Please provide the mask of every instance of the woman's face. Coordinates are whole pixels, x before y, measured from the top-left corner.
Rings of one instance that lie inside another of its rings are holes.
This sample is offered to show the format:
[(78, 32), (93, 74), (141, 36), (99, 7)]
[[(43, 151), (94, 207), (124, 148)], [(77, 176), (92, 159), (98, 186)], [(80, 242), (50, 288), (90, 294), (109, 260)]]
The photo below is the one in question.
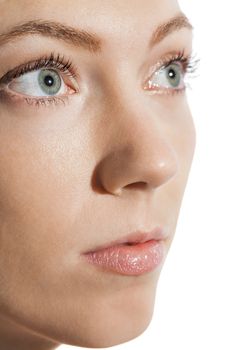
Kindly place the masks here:
[[(152, 318), (156, 289), (163, 262), (154, 270), (138, 275), (121, 274), (95, 266), (82, 258), (82, 253), (121, 238), (136, 230), (149, 231), (159, 224), (170, 235), (164, 242), (166, 256), (172, 241), (195, 147), (195, 129), (182, 84), (182, 62), (177, 59), (168, 70), (155, 70), (165, 61), (184, 50), (185, 57), (192, 53), (192, 32), (186, 21), (172, 21), (152, 42), (151, 37), (157, 27), (181, 14), (176, 0), (88, 0), (57, 0), (55, 4), (47, 0), (2, 0), (0, 4), (1, 21), (0, 26), (0, 254), (0, 334), (5, 341), (33, 345), (33, 349), (43, 349), (63, 343), (87, 347), (107, 347), (126, 342), (140, 335), (148, 326)], [(60, 62), (52, 70), (51, 61), (44, 61), (44, 67), (26, 64), (51, 55)], [(98, 41), (90, 43), (91, 37), (82, 32), (78, 34), (45, 21), (54, 22), (94, 34)], [(154, 85), (147, 82), (153, 76)], [(28, 21), (34, 22), (17, 28)]]

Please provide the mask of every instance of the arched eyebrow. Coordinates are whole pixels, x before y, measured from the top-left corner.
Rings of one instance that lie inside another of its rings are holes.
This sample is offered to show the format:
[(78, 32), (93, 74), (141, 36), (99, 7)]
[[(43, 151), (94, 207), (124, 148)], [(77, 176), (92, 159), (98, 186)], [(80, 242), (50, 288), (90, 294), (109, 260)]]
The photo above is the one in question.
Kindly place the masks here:
[(193, 27), (189, 20), (183, 13), (179, 13), (178, 15), (170, 19), (164, 23), (159, 25), (152, 34), (151, 39), (149, 43), (149, 47), (151, 47), (158, 44), (159, 43), (166, 37), (175, 31), (177, 31), (183, 28), (187, 28), (193, 31)]
[[(103, 41), (97, 34), (71, 27), (55, 21), (49, 21), (40, 19), (38, 20), (31, 20), (15, 26), (9, 31), (6, 33), (0, 34), (0, 45), (10, 42), (14, 39), (28, 35), (36, 34), (61, 40), (69, 44), (83, 48), (93, 53), (97, 53), (101, 52)], [(149, 47), (156, 45), (173, 32), (185, 28), (193, 29), (193, 27), (186, 16), (182, 13), (179, 14), (158, 26), (153, 33), (149, 42)]]

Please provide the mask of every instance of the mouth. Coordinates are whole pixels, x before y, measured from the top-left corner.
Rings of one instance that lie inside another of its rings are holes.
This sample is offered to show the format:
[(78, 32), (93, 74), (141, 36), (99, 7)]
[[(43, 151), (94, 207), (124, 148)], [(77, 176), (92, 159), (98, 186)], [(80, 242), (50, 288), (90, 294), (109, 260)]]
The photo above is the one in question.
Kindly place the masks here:
[(164, 229), (158, 226), (150, 232), (137, 231), (127, 235), (122, 238), (100, 246), (95, 248), (92, 250), (84, 253), (83, 255), (88, 262), (100, 268), (104, 271), (108, 271), (124, 275), (141, 275), (151, 271), (159, 267), (165, 256), (165, 241), (168, 236)]
[(147, 231), (137, 230), (131, 233), (125, 235), (117, 240), (111, 241), (95, 247), (87, 252), (85, 253), (95, 252), (103, 249), (113, 247), (111, 246), (126, 245), (130, 246), (133, 245), (137, 245), (137, 244), (146, 242), (150, 240), (154, 240), (158, 241), (161, 240), (165, 240), (168, 236), (168, 230), (166, 230), (161, 226), (156, 226), (156, 227), (151, 230), (152, 231)]

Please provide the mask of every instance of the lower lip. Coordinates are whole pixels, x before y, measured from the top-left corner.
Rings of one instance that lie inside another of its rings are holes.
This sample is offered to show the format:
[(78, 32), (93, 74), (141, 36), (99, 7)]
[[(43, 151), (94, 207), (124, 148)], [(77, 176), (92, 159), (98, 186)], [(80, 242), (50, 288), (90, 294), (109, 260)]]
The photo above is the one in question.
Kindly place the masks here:
[(146, 242), (133, 245), (118, 245), (107, 248), (93, 252), (83, 254), (90, 263), (111, 271), (115, 272), (119, 274), (128, 275), (141, 275), (145, 273), (149, 272), (157, 268), (161, 263), (163, 259), (164, 255), (164, 242), (161, 240), (157, 241), (155, 240), (151, 240)]

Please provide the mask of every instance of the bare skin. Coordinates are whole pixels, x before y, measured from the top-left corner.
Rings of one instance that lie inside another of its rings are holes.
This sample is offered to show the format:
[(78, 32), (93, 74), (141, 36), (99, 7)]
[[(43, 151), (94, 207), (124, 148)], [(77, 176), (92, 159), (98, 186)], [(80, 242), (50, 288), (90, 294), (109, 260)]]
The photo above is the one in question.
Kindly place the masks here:
[[(49, 350), (65, 344), (83, 347), (108, 347), (126, 342), (138, 336), (146, 330), (152, 318), (157, 285), (162, 268), (138, 277), (126, 276), (105, 272), (79, 259), (82, 252), (121, 237), (137, 229), (148, 231), (158, 224), (169, 230), (169, 238), (166, 242), (166, 255), (174, 237), (178, 217), (195, 149), (195, 129), (185, 92), (177, 94), (154, 94), (141, 88), (151, 69), (163, 57), (170, 52), (185, 49), (185, 54), (190, 54), (192, 49), (192, 31), (187, 27), (173, 32), (152, 48), (148, 50), (148, 41), (157, 26), (178, 14), (181, 10), (176, 0), (118, 0), (70, 0), (53, 2), (46, 0), (8, 0), (0, 2), (0, 36), (10, 31), (12, 27), (24, 22), (38, 19), (56, 21), (72, 27), (94, 32), (102, 41), (102, 52), (97, 54), (58, 39), (38, 34), (23, 35), (0, 45), (0, 79), (10, 70), (20, 65), (39, 58), (43, 54), (49, 55), (54, 52), (69, 58), (79, 75), (76, 81), (80, 89), (79, 93), (70, 93), (65, 103), (47, 106), (30, 104), (25, 101), (18, 90), (17, 97), (9, 98), (3, 92), (0, 96), (0, 350)], [(74, 92), (74, 87), (66, 76), (66, 82)]]

